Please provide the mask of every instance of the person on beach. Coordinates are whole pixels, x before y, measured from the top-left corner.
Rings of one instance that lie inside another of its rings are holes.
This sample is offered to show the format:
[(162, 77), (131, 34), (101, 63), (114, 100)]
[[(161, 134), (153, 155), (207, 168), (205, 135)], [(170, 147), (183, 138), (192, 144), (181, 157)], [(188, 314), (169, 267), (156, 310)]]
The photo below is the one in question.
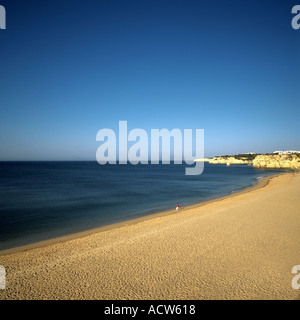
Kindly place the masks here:
[(177, 204), (176, 209), (178, 212), (179, 208), (179, 205)]

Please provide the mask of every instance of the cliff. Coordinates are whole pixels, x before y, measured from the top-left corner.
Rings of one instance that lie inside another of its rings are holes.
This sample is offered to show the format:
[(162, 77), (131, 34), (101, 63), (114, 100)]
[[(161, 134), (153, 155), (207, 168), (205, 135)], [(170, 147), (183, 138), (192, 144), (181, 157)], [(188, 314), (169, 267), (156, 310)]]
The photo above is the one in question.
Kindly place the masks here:
[(296, 169), (300, 169), (300, 154), (298, 153), (296, 154), (285, 154), (281, 155), (277, 154), (245, 154), (229, 156), (217, 156), (213, 158), (209, 159), (205, 158), (206, 159), (200, 159), (197, 161), (206, 161), (212, 164), (225, 164), (229, 166), (233, 164), (238, 164), (251, 165), (256, 168), (277, 168)]
[(300, 169), (300, 156), (299, 154), (295, 154), (277, 155), (276, 154), (272, 155), (265, 155), (261, 154), (263, 155), (258, 155), (254, 158), (253, 163), (253, 167), (258, 168), (283, 168)]
[(228, 166), (230, 166), (232, 164), (245, 164), (252, 165), (251, 160), (250, 160), (246, 158), (237, 158), (233, 156), (218, 156), (211, 159), (210, 159), (209, 163), (216, 164), (225, 164)]

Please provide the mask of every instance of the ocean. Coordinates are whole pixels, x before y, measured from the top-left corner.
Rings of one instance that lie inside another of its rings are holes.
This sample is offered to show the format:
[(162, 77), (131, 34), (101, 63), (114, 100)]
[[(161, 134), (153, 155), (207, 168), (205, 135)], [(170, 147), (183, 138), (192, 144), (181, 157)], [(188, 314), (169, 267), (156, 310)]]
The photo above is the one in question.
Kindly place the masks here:
[(281, 172), (277, 170), (259, 170), (247, 165), (235, 165), (229, 166), (205, 163), (203, 174), (196, 176), (185, 176), (185, 170), (186, 164), (130, 165), (100, 165), (95, 161), (84, 161), (72, 162), (0, 162), (0, 250), (11, 248), (53, 238), (132, 219), (165, 210), (174, 209), (178, 203), (181, 207), (216, 198), (234, 193), (257, 183), (260, 178)]

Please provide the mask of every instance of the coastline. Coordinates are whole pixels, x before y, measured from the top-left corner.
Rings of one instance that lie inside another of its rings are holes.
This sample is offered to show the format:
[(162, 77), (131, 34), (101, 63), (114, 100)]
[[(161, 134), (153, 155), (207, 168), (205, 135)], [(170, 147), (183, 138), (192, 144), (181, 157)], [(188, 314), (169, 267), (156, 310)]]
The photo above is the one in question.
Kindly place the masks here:
[[(98, 227), (62, 236), (36, 242), (7, 249), (0, 250), (0, 257), (4, 255), (26, 251), (37, 248), (40, 248), (84, 237), (97, 233), (132, 225), (137, 224), (141, 222), (166, 216), (179, 213), (175, 209), (171, 209), (150, 214), (133, 219), (128, 220), (121, 222), (116, 223)], [(245, 188), (227, 195), (204, 201), (186, 206), (180, 208), (179, 212), (192, 209), (199, 208), (208, 204), (237, 196), (241, 194), (247, 193), (264, 187), (268, 184), (271, 179), (283, 174), (289, 174), (293, 172), (282, 172), (277, 174), (273, 174), (262, 178), (254, 185)]]
[(291, 281), (295, 275), (291, 273), (292, 267), (299, 264), (300, 240), (299, 236), (300, 224), (299, 206), (300, 174), (294, 172), (267, 177), (259, 184), (235, 194), (200, 205), (182, 209), (180, 213), (157, 216), (143, 221), (139, 220), (101, 232), (97, 232), (45, 246), (0, 256), (0, 264), (6, 268), (6, 290), (0, 290), (0, 300), (22, 299), (27, 300), (71, 300), (92, 300), (200, 300), (232, 300), (299, 299), (299, 291), (292, 288)]

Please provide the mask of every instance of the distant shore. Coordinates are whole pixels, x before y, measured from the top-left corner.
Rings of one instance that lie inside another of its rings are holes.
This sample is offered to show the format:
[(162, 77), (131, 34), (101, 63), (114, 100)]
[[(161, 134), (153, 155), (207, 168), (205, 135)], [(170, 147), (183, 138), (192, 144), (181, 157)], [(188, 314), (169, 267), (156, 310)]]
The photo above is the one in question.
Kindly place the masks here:
[(234, 155), (216, 156), (212, 158), (205, 158), (195, 159), (196, 162), (208, 162), (211, 164), (225, 164), (228, 166), (237, 164), (250, 165), (256, 168), (289, 169), (296, 170), (300, 170), (300, 154), (298, 151), (282, 152), (279, 151), (272, 154), (261, 154), (251, 153)]
[[(87, 230), (53, 238), (24, 245), (11, 248), (10, 249), (0, 250), (0, 256), (3, 255), (30, 250), (30, 249), (43, 247), (58, 243), (63, 242), (70, 240), (87, 236), (92, 234), (126, 226), (127, 226), (159, 217), (171, 215), (178, 212), (174, 209), (170, 210), (167, 210), (150, 214), (133, 219), (127, 220), (123, 222), (116, 223), (89, 229)], [(213, 202), (222, 200), (226, 198), (233, 197), (237, 195), (252, 191), (263, 187), (267, 185), (271, 178), (272, 178), (285, 173), (281, 173), (272, 175), (261, 178), (258, 183), (254, 185), (228, 195), (204, 201), (180, 208), (180, 212), (194, 208), (197, 208)]]
[(1, 252), (0, 262), (7, 270), (6, 290), (0, 290), (0, 299), (298, 299), (300, 292), (291, 287), (292, 274), (291, 270), (294, 265), (300, 264), (300, 241), (299, 237), (300, 223), (299, 207), (300, 173), (286, 173), (264, 178), (255, 186), (225, 197), (182, 208), (178, 213), (174, 210), (155, 214), (107, 227), (103, 227), (72, 235)]

